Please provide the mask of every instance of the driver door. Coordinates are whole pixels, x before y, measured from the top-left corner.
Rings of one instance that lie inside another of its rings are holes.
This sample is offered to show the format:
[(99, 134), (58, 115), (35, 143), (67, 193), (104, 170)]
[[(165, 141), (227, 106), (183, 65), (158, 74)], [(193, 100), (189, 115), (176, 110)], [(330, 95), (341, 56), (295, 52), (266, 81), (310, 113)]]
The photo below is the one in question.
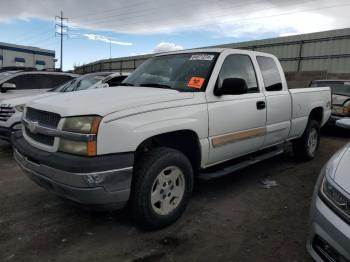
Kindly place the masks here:
[(217, 81), (217, 86), (221, 85), (224, 79), (229, 78), (241, 78), (245, 80), (248, 86), (248, 92), (244, 94), (234, 95), (208, 96), (209, 126), (209, 140), (210, 144), (209, 165), (215, 164), (221, 162), (255, 151), (261, 148), (264, 142), (266, 130), (266, 104), (265, 97), (259, 86), (257, 77), (252, 58), (248, 55), (242, 54), (231, 54), (226, 57), (220, 70)]

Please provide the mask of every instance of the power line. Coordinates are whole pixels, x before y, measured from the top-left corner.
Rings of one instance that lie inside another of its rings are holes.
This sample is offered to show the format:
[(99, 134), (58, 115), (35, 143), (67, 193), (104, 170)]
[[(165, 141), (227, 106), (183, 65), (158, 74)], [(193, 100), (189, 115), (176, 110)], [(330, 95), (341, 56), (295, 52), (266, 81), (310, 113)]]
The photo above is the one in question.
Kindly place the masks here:
[[(110, 21), (116, 18), (124, 18), (122, 17), (130, 18), (134, 19), (135, 17), (137, 18), (141, 18), (147, 16), (153, 13), (156, 18), (157, 14), (161, 13), (161, 9), (166, 9), (168, 10), (179, 5), (178, 4), (177, 2), (172, 2), (165, 6), (160, 6), (156, 8), (152, 7), (144, 8), (141, 9), (143, 10), (132, 10), (128, 12), (123, 11), (115, 13), (115, 11), (112, 15), (108, 16), (103, 16), (102, 18), (96, 17), (98, 18), (83, 20), (84, 21), (90, 21), (94, 22), (91, 24), (99, 24)], [(256, 4), (262, 1), (260, 0), (257, 0), (246, 3), (248, 2), (233, 5), (229, 3), (229, 6), (224, 7), (220, 6), (226, 10), (224, 11), (231, 9), (243, 6), (247, 7), (250, 4)], [(196, 7), (198, 7), (198, 3), (191, 1), (186, 4), (186, 8), (191, 9), (191, 6)], [(212, 3), (210, 2), (215, 3), (221, 2), (217, 0), (208, 0), (205, 4)], [(315, 1), (317, 0), (312, 0)], [(144, 1), (147, 2), (149, 1)]]
[[(84, 15), (75, 16), (74, 19), (79, 18), (85, 17), (89, 17), (103, 14), (108, 13), (114, 12), (114, 11), (122, 9), (119, 6), (118, 8), (108, 9), (104, 10), (100, 12), (94, 12), (83, 14)], [(129, 8), (133, 6), (138, 6), (143, 3), (153, 3), (153, 1), (151, 0), (145, 0), (143, 1), (139, 1), (135, 3), (128, 5), (122, 7), (125, 8)], [(221, 0), (213, 0), (216, 1), (216, 2)]]
[[(178, 6), (180, 4), (177, 2), (171, 2), (165, 6), (160, 5), (155, 8), (155, 6), (149, 6), (143, 5), (142, 9), (141, 10), (137, 9), (133, 10), (134, 9), (129, 7), (134, 6), (140, 6), (140, 3), (154, 3), (151, 1), (146, 1), (140, 1), (136, 4), (125, 6), (121, 8), (110, 9), (102, 12), (95, 12), (94, 14), (90, 15), (73, 17), (73, 19), (75, 19), (85, 17), (90, 17), (87, 19), (83, 19), (86, 21), (93, 20), (91, 21), (102, 20), (105, 18), (113, 18), (118, 17), (118, 18), (126, 16), (126, 17), (130, 17), (131, 14), (136, 14), (141, 12), (142, 13), (148, 13), (147, 10), (160, 12), (160, 10), (166, 8), (166, 9), (170, 9), (174, 6)], [(192, 6), (196, 6), (198, 7), (198, 1), (195, 0), (190, 2), (186, 3), (186, 7), (189, 8)], [(219, 0), (207, 0), (205, 4), (212, 3), (210, 2), (215, 3), (222, 2)], [(113, 13), (110, 15), (106, 16), (107, 13)], [(90, 19), (93, 16), (97, 16), (97, 17)], [(261, 2), (261, 0), (257, 0), (259, 1), (254, 1), (257, 2)], [(119, 12), (114, 12), (116, 11), (121, 11)], [(200, 4), (202, 2), (200, 1), (199, 1)], [(129, 10), (130, 11), (125, 11), (125, 10)]]
[[(236, 22), (240, 23), (241, 22), (256, 20), (260, 20), (265, 18), (269, 18), (287, 15), (299, 13), (304, 13), (304, 12), (320, 10), (333, 8), (337, 7), (350, 6), (350, 2), (346, 4), (340, 4), (324, 6), (319, 7), (315, 8), (309, 8), (301, 10), (295, 11), (289, 11), (281, 13), (277, 13), (272, 15), (262, 16), (240, 19), (236, 19), (228, 21), (224, 21), (219, 24), (222, 24)], [(133, 25), (137, 25), (141, 23), (141, 22), (144, 24), (150, 22), (155, 22), (160, 21), (156, 19), (152, 19), (147, 21), (145, 20), (137, 22), (125, 23), (121, 23), (117, 24), (121, 27), (123, 27)], [(195, 26), (178, 26), (177, 29), (182, 28), (180, 29), (193, 28), (200, 28), (200, 27), (208, 25), (209, 20), (204, 23), (198, 24)], [(89, 26), (96, 25), (100, 24), (104, 27), (112, 26), (118, 21), (113, 21), (113, 23), (107, 23), (103, 22), (102, 25), (101, 22), (91, 23), (86, 24)], [(222, 15), (209, 17), (210, 19), (217, 18), (223, 18), (223, 15), (221, 14)], [(264, 9), (259, 9), (259, 11), (263, 11), (272, 10), (271, 8), (268, 8)], [(136, 18), (141, 18), (144, 16), (136, 16)], [(311, 2), (318, 2), (315, 0), (311, 0), (313, 1), (308, 1)], [(295, 2), (293, 1), (295, 0), (291, 1), (289, 2)], [(150, 15), (149, 13), (148, 16)]]
[[(143, 19), (149, 17), (149, 16), (153, 17), (157, 17), (157, 16), (160, 12), (159, 8), (155, 9), (148, 9), (155, 12), (143, 12), (142, 15), (136, 15), (132, 13), (134, 12), (125, 12), (114, 14), (111, 16), (104, 17), (104, 19), (94, 20), (86, 25), (90, 26), (88, 25), (102, 25), (100, 26), (107, 25), (111, 25), (113, 24), (107, 22), (112, 22), (112, 23), (116, 22), (115, 18), (117, 17), (120, 18), (124, 15), (133, 19), (138, 18), (138, 19), (142, 19), (144, 20), (135, 22), (127, 23), (120, 22), (117, 24), (122, 26), (135, 24), (148, 22), (151, 21), (159, 21), (156, 19), (152, 19), (147, 21)], [(260, 0), (256, 0), (249, 3), (246, 2), (234, 5), (232, 5), (228, 6), (222, 9), (227, 13), (227, 16), (231, 16), (236, 13), (231, 12), (232, 9), (236, 10), (238, 7), (242, 7), (243, 6), (247, 8), (249, 7), (249, 11), (250, 10), (252, 9), (248, 6), (254, 4), (255, 5), (260, 2), (262, 1)], [(221, 11), (218, 11), (216, 16), (211, 16), (207, 15), (214, 12), (210, 12), (206, 13), (206, 17), (209, 18), (222, 18), (226, 15)], [(259, 11), (271, 10), (271, 8), (267, 8), (263, 9), (259, 8)], [(189, 2), (186, 6), (188, 9), (188, 5), (194, 4), (192, 3), (194, 2)], [(171, 3), (169, 7), (169, 5), (164, 8), (170, 9), (169, 8), (171, 9)], [(317, 2), (317, 0), (310, 0), (312, 1), (307, 1), (310, 2)], [(294, 0), (290, 1), (288, 1), (293, 3), (296, 1)], [(143, 8), (142, 11), (148, 10)], [(178, 4), (175, 2), (173, 2), (173, 4)]]
[[(61, 11), (61, 15), (60, 16), (56, 16), (55, 19), (56, 20), (55, 29), (59, 28), (59, 32), (58, 33), (56, 29), (55, 31), (55, 35), (59, 35), (60, 37), (60, 68), (62, 72), (63, 64), (63, 38), (64, 36), (68, 36), (68, 26), (64, 25), (64, 22), (65, 20), (67, 24), (68, 22), (68, 18), (64, 18), (63, 15), (63, 11)], [(59, 19), (59, 23), (57, 23), (57, 19)]]
[[(174, 7), (180, 5), (176, 2), (172, 2), (165, 6), (160, 5), (159, 7), (155, 8), (154, 7), (148, 8), (142, 8), (142, 10), (132, 10), (131, 12), (127, 12), (123, 11), (118, 13), (114, 13), (110, 16), (103, 16), (103, 18), (93, 19), (87, 19), (89, 20), (84, 19), (81, 23), (88, 21), (92, 21), (94, 23), (87, 23), (92, 25), (97, 24), (102, 24), (109, 21), (113, 21), (116, 17), (120, 19), (124, 17), (129, 18), (142, 18), (154, 14), (153, 18), (158, 16), (162, 9), (170, 10)], [(224, 10), (228, 15), (232, 16), (233, 13), (231, 11), (233, 9), (237, 9), (237, 7), (245, 7), (251, 11), (252, 11), (252, 7), (249, 5), (256, 6), (257, 11), (262, 11), (272, 9), (270, 8), (261, 9), (257, 4), (263, 2), (259, 0), (241, 3), (233, 5), (226, 2), (224, 2), (224, 6), (220, 5), (220, 9), (217, 13), (220, 18), (226, 15), (221, 11)], [(193, 1), (186, 3), (186, 8), (191, 10), (191, 6), (198, 9), (198, 4)], [(212, 2), (216, 4), (221, 1), (215, 0), (206, 0), (206, 5)], [(307, 3), (316, 2), (320, 2), (317, 0), (312, 0), (310, 1), (304, 1), (303, 4)], [(208, 18), (208, 14), (214, 13), (209, 10), (212, 9), (208, 7), (208, 12), (205, 13)], [(291, 1), (284, 1), (283, 4), (285, 4), (288, 2), (295, 3), (295, 0)], [(242, 10), (238, 10), (240, 12)], [(226, 12), (230, 11), (229, 13)], [(215, 6), (218, 7), (218, 5)], [(98, 15), (98, 13), (95, 14)]]
[(52, 28), (49, 30), (47, 30), (47, 27), (45, 30), (41, 30), (35, 33), (34, 35), (32, 31), (31, 30), (30, 34), (26, 34), (24, 38), (23, 37), (19, 40), (15, 41), (15, 43), (20, 44), (22, 42), (27, 42), (28, 40), (32, 40), (37, 38), (49, 32), (53, 33), (52, 32)]
[(54, 34), (52, 35), (51, 35), (48, 37), (43, 38), (36, 41), (31, 44), (32, 45), (42, 44), (48, 40), (51, 40), (55, 38)]

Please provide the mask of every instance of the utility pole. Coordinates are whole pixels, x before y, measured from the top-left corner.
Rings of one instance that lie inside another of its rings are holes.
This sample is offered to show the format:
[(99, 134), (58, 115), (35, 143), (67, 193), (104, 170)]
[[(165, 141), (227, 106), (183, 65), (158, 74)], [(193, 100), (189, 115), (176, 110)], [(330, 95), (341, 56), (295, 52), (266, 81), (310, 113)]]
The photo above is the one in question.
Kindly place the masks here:
[(112, 56), (111, 51), (112, 53), (112, 49), (111, 40), (109, 37), (109, 47), (110, 51), (109, 49), (110, 52), (109, 57), (111, 61)]
[(109, 58), (109, 68), (111, 72), (112, 70), (112, 49), (111, 38), (107, 38), (109, 39), (109, 53), (110, 51)]
[[(64, 18), (63, 16), (63, 12), (61, 10), (61, 15), (55, 17), (56, 22), (55, 27), (55, 35), (59, 35), (60, 37), (60, 69), (62, 72), (63, 58), (63, 38), (64, 36), (68, 36), (68, 26), (63, 24), (65, 20), (67, 25), (68, 21), (68, 18)], [(56, 29), (58, 28), (59, 30)]]

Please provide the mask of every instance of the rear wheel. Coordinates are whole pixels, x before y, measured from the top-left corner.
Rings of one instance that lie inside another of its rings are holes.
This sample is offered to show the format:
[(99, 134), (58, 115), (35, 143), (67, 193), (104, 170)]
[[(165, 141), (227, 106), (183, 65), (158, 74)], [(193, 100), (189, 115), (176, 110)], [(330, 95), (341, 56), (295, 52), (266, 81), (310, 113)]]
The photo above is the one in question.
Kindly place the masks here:
[(318, 150), (319, 145), (320, 141), (320, 126), (318, 122), (314, 120), (309, 120), (309, 121), (302, 137), (294, 141), (293, 142), (293, 150), (296, 157), (303, 160), (310, 160), (314, 158)]
[(191, 163), (184, 154), (177, 150), (169, 148), (156, 148), (138, 159), (135, 168), (133, 185), (131, 199), (130, 203), (133, 217), (141, 226), (152, 229), (160, 228), (169, 225), (178, 219), (184, 211), (188, 204), (192, 192), (193, 184), (193, 173)]

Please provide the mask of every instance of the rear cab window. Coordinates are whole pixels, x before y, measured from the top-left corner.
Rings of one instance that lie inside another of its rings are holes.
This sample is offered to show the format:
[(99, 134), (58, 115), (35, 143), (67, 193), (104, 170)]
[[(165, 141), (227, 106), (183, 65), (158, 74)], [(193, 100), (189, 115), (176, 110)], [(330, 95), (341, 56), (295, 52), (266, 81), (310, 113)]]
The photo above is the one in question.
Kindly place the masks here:
[(258, 56), (257, 55), (257, 59), (262, 75), (265, 88), (266, 91), (269, 92), (281, 91), (283, 88), (281, 76), (276, 63), (275, 63), (274, 59), (270, 57)]

